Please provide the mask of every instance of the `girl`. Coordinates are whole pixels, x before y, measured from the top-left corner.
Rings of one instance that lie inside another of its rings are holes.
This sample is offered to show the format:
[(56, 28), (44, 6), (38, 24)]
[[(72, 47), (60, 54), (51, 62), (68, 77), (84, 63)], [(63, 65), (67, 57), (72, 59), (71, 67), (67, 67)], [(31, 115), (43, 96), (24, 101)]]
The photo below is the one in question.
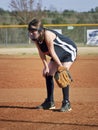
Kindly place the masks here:
[[(55, 108), (54, 99), (54, 84), (53, 77), (59, 66), (63, 66), (69, 70), (74, 61), (75, 61), (77, 53), (77, 48), (74, 42), (68, 38), (57, 32), (53, 30), (51, 30), (44, 28), (40, 20), (36, 19), (33, 19), (28, 25), (29, 36), (31, 39), (31, 40), (35, 42), (36, 46), (38, 49), (39, 55), (43, 63), (44, 68), (43, 69), (43, 76), (45, 77), (47, 92), (47, 97), (43, 103), (41, 105), (37, 106), (37, 109), (53, 109)], [(63, 96), (62, 105), (60, 109), (61, 112), (68, 111), (72, 110), (71, 109), (71, 107), (69, 99), (69, 85), (64, 88), (62, 88), (62, 92)], [(50, 56), (51, 58), (49, 63), (47, 63), (46, 55)]]

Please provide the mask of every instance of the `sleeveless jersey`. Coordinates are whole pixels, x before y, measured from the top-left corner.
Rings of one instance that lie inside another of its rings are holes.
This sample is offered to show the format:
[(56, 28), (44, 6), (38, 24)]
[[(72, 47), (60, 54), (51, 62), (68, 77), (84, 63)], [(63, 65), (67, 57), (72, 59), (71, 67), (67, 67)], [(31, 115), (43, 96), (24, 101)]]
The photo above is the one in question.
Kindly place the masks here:
[[(69, 56), (70, 56), (71, 61), (74, 61), (76, 59), (77, 47), (73, 41), (67, 37), (66, 37), (63, 35), (53, 30), (48, 30), (52, 32), (56, 35), (56, 37), (53, 42), (55, 51), (58, 57), (61, 59), (63, 58), (64, 59), (64, 55), (65, 57), (65, 58)], [(38, 42), (38, 44), (40, 48), (43, 53), (49, 55), (50, 56), (47, 45), (46, 44), (45, 39), (42, 43)], [(64, 60), (62, 60), (60, 61), (64, 61)]]

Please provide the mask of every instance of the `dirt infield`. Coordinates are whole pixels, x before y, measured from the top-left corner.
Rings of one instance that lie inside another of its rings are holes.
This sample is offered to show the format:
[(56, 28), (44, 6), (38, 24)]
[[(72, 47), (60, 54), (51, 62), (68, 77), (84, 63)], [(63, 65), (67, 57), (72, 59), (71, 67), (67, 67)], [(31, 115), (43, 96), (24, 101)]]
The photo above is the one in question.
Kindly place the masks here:
[(42, 63), (39, 59), (39, 57), (37, 56), (29, 55), (31, 56), (1, 55), (0, 58), (0, 130), (98, 130), (98, 55), (94, 55), (96, 54), (94, 52), (91, 56), (91, 52), (87, 52), (84, 48), (85, 52), (81, 51), (84, 55), (79, 55), (76, 61), (73, 65), (70, 71), (74, 80), (71, 87), (70, 88), (70, 98), (72, 107), (72, 111), (70, 112), (64, 113), (58, 112), (58, 110), (61, 106), (62, 97), (61, 90), (55, 83), (55, 94), (54, 92), (55, 98), (56, 109), (55, 111), (49, 110), (36, 110), (35, 107), (36, 106), (43, 102), (44, 98), (45, 98), (46, 94), (44, 79), (41, 75)]

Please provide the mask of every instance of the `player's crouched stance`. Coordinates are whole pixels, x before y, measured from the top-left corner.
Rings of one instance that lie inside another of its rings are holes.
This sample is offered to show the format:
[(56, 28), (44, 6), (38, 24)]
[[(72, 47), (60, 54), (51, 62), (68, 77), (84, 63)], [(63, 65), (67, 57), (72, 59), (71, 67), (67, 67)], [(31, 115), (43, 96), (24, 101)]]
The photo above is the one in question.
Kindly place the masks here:
[[(46, 83), (47, 95), (47, 97), (44, 102), (40, 105), (35, 108), (40, 109), (53, 109), (55, 108), (54, 99), (54, 83), (53, 76), (59, 87), (61, 87), (63, 96), (62, 107), (61, 105), (60, 111), (63, 112), (70, 111), (71, 109), (71, 105), (69, 99), (69, 90), (70, 84), (72, 80), (70, 75), (68, 71), (75, 60), (76, 58), (77, 48), (74, 42), (68, 38), (57, 32), (53, 30), (51, 30), (44, 28), (40, 20), (36, 19), (33, 19), (28, 25), (29, 36), (31, 39), (31, 40), (35, 42), (36, 46), (38, 49), (39, 55), (43, 63), (44, 68), (43, 69), (43, 75), (45, 79)], [(49, 63), (47, 63), (46, 55), (50, 56), (51, 58)]]

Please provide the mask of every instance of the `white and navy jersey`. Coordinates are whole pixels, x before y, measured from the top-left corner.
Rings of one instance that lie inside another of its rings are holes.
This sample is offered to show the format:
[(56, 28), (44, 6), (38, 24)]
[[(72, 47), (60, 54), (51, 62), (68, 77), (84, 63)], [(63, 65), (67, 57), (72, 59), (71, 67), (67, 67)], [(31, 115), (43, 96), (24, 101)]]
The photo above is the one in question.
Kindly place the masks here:
[[(61, 62), (65, 62), (72, 61), (73, 62), (76, 58), (77, 48), (74, 42), (67, 37), (66, 37), (63, 35), (53, 30), (48, 30), (50, 31), (54, 33), (55, 33), (56, 37), (54, 40), (54, 47), (55, 51)], [(40, 44), (39, 42), (38, 44), (42, 52), (45, 52), (43, 53), (48, 54), (49, 53), (48, 48), (45, 41), (42, 41), (44, 42)]]

